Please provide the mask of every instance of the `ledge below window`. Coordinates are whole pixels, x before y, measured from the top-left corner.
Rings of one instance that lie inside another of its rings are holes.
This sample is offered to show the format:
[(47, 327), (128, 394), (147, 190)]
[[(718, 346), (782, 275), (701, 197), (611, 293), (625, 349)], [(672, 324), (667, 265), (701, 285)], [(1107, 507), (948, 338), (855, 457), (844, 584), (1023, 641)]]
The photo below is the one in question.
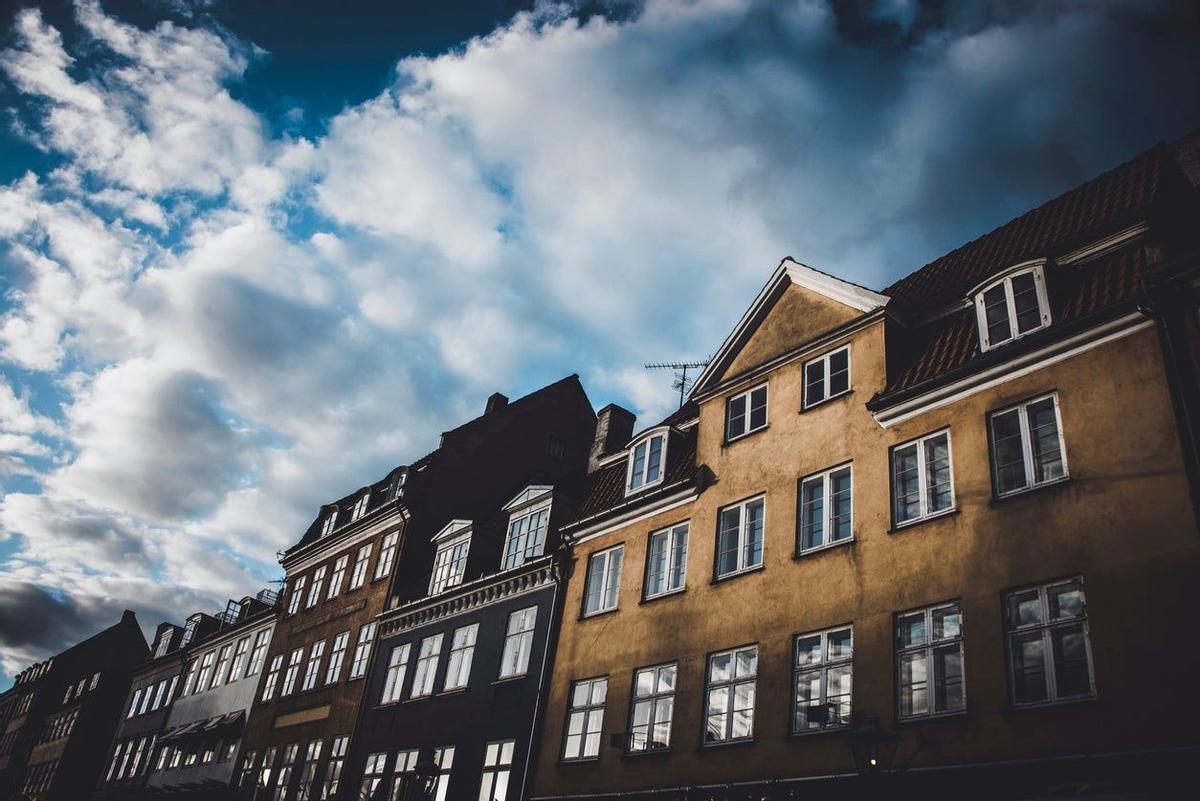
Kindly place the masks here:
[(792, 559), (796, 561), (801, 561), (811, 557), (815, 557), (823, 553), (828, 552), (837, 548), (851, 545), (856, 541), (854, 535), (829, 543), (804, 550), (798, 550), (793, 553)]
[(958, 515), (960, 511), (957, 506), (922, 517), (914, 518), (898, 524), (894, 524), (888, 531), (889, 534), (896, 534), (922, 525), (923, 524), (945, 518), (949, 518)]
[(710, 581), (710, 585), (715, 585), (750, 574), (756, 573), (765, 569), (765, 562), (758, 565), (721, 575), (715, 575)]
[(1028, 497), (1032, 495), (1047, 493), (1071, 484), (1072, 480), (1070, 476), (1066, 476), (1050, 481), (1041, 483), (1028, 488), (1015, 491), (999, 496), (993, 496), (988, 503), (989, 507), (1008, 502), (1015, 499)]

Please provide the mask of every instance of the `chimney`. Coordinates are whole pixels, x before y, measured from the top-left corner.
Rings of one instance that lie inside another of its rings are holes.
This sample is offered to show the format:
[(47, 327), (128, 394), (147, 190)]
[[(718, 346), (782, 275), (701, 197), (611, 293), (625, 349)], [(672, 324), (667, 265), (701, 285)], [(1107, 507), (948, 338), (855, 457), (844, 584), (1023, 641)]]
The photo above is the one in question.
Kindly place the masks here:
[(598, 412), (594, 439), (589, 456), (588, 471), (593, 472), (597, 467), (600, 460), (616, 452), (625, 446), (632, 437), (636, 416), (628, 410), (615, 404), (610, 404)]
[(485, 410), (485, 414), (490, 414), (506, 406), (509, 401), (508, 397), (501, 393), (497, 392), (491, 395), (487, 400)]

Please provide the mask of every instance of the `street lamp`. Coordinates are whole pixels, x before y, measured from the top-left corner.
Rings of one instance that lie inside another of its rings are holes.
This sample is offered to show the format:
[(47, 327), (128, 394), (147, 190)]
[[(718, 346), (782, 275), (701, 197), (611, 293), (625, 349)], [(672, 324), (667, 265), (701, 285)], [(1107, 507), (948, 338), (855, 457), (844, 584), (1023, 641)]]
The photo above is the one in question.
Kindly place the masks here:
[(865, 714), (860, 717), (859, 722), (849, 730), (849, 739), (856, 770), (860, 776), (875, 775), (892, 770), (900, 738), (897, 734), (880, 724), (878, 714)]

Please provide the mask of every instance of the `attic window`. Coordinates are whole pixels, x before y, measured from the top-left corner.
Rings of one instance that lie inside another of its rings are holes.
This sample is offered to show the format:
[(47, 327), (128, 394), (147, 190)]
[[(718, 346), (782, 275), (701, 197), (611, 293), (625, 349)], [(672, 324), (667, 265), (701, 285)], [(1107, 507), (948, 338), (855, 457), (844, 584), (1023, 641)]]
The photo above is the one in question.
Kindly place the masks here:
[(460, 585), (463, 581), (471, 540), (471, 530), (467, 521), (452, 521), (435, 539), (437, 547), (429, 591), (429, 595), (435, 595), (449, 588)]
[(336, 509), (331, 511), (322, 524), (321, 537), (326, 537), (334, 530), (337, 514)]
[(370, 496), (370, 492), (366, 492), (358, 499), (353, 509), (352, 516), (352, 520), (356, 520), (362, 517), (366, 511)]
[(660, 431), (643, 439), (631, 448), (627, 471), (626, 493), (644, 489), (659, 483), (663, 480), (667, 442), (667, 431)]
[(1015, 340), (1049, 325), (1051, 320), (1044, 276), (1044, 263), (1039, 263), (1031, 268), (1014, 271), (985, 287), (974, 296), (980, 337), (981, 351), (987, 351), (1004, 343)]

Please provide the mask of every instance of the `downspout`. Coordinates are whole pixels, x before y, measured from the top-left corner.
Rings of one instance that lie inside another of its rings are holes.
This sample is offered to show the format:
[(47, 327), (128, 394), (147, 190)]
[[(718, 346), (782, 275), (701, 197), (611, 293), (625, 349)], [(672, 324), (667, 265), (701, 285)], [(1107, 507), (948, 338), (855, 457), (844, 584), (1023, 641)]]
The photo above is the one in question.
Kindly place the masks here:
[(547, 674), (552, 663), (550, 657), (556, 648), (562, 615), (563, 595), (560, 591), (562, 584), (566, 577), (566, 570), (571, 550), (568, 538), (563, 537), (563, 542), (559, 549), (551, 566), (554, 588), (551, 608), (552, 614), (549, 624), (539, 677), (532, 722), (529, 737), (524, 771), (518, 801), (525, 801), (531, 772), (537, 766), (534, 757), (535, 743), (539, 742), (543, 719), (543, 701), (548, 692)]

